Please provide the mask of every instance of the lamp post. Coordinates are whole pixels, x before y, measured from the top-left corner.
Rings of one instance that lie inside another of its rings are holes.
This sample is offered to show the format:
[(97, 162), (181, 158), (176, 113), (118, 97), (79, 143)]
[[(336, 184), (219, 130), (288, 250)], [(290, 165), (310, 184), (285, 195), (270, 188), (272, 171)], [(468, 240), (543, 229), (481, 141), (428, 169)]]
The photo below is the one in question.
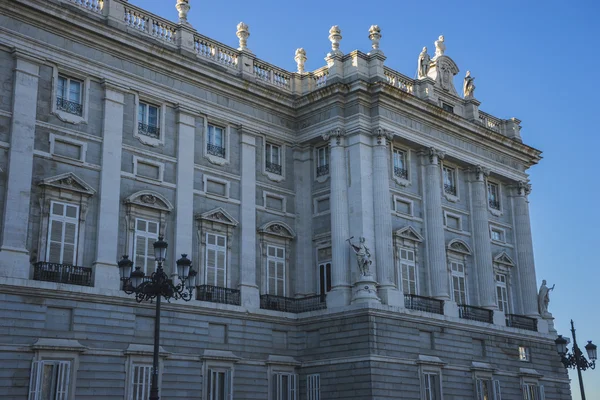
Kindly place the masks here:
[(576, 369), (577, 370), (581, 396), (582, 400), (586, 400), (583, 382), (581, 372), (589, 368), (595, 369), (595, 362), (597, 358), (597, 346), (590, 341), (588, 343), (585, 347), (590, 362), (586, 359), (577, 344), (575, 330), (573, 320), (571, 320), (571, 329), (573, 341), (572, 353), (568, 353), (567, 345), (568, 341), (560, 334), (555, 341), (557, 351), (561, 357), (561, 361), (566, 368)]
[(123, 290), (128, 294), (135, 294), (137, 303), (156, 300), (153, 360), (153, 366), (149, 400), (159, 400), (158, 390), (158, 361), (160, 334), (160, 324), (161, 298), (163, 297), (168, 301), (175, 299), (191, 300), (197, 273), (191, 266), (191, 262), (184, 253), (176, 262), (178, 275), (180, 283), (176, 284), (165, 273), (162, 265), (166, 258), (168, 244), (161, 235), (158, 240), (153, 244), (157, 266), (156, 270), (147, 278), (139, 266), (133, 270), (133, 263), (125, 254), (118, 264), (123, 284)]

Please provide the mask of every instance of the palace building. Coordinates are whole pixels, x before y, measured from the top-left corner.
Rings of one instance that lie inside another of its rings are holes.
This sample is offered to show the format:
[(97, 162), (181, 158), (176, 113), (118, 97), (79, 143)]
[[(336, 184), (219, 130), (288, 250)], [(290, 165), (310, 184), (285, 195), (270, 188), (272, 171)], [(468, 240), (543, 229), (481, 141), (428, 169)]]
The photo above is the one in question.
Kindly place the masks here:
[(159, 365), (160, 396), (164, 399), (261, 400), (397, 399), (446, 400), (570, 400), (569, 379), (555, 348), (553, 319), (538, 297), (530, 224), (528, 169), (540, 161), (542, 152), (524, 144), (518, 118), (501, 119), (481, 111), (473, 79), (468, 72), (458, 92), (453, 81), (460, 72), (442, 35), (418, 56), (418, 76), (415, 80), (388, 67), (379, 43), (381, 28), (372, 25), (366, 51), (341, 52), (341, 29), (335, 25), (329, 32), (330, 47), (323, 68), (305, 72), (306, 51), (296, 50), (297, 71), (290, 72), (263, 61), (248, 48), (249, 26), (237, 25), (238, 49), (204, 36), (186, 21), (193, 2), (176, 0), (180, 20), (174, 23), (124, 0), (9, 0), (0, 2), (0, 362), (0, 393), (3, 399), (147, 400), (152, 365), (155, 306), (124, 292), (118, 264), (125, 254), (147, 277), (157, 268), (152, 244), (162, 235), (169, 246), (164, 269), (177, 281), (176, 261), (185, 253), (199, 273), (191, 301), (163, 302)]

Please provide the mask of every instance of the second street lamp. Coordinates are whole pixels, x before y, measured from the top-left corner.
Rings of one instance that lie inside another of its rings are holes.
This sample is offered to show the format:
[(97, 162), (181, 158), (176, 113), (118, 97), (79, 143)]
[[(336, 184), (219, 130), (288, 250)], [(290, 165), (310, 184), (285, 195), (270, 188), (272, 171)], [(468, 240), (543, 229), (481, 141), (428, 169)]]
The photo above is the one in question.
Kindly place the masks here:
[(168, 244), (161, 235), (154, 245), (155, 258), (157, 263), (156, 271), (147, 278), (139, 266), (133, 270), (133, 263), (125, 254), (118, 264), (123, 284), (123, 290), (128, 294), (135, 294), (137, 302), (150, 301), (155, 301), (156, 307), (153, 358), (153, 367), (149, 400), (159, 400), (158, 375), (158, 360), (160, 336), (160, 323), (161, 301), (163, 297), (168, 301), (175, 299), (191, 300), (196, 283), (197, 272), (191, 267), (191, 262), (184, 253), (176, 262), (179, 281), (176, 285), (165, 273), (162, 265), (166, 258)]

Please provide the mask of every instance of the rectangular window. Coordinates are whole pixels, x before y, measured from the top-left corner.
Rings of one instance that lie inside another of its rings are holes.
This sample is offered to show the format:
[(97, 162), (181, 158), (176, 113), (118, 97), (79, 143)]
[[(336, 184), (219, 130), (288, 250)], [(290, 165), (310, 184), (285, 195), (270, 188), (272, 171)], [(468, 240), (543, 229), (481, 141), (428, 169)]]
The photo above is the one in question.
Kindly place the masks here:
[(307, 400), (320, 400), (320, 375), (318, 374), (307, 375)]
[(60, 202), (51, 201), (48, 234), (47, 250), (46, 259), (51, 263), (74, 265), (76, 264), (77, 243), (79, 218), (79, 206)]
[(522, 385), (523, 397), (524, 400), (545, 400), (544, 386), (531, 383), (526, 383)]
[(416, 273), (415, 251), (407, 249), (400, 249), (400, 264), (401, 268), (402, 284), (403, 290), (405, 294), (417, 294)]
[(444, 192), (451, 195), (455, 196), (457, 195), (456, 180), (456, 170), (453, 168), (444, 165), (443, 170), (443, 178)]
[(70, 375), (71, 361), (42, 360), (32, 362), (29, 390), (29, 400), (65, 400), (69, 399)]
[(331, 267), (332, 251), (331, 247), (327, 247), (318, 249), (317, 254), (318, 265), (319, 279), (319, 294), (324, 294), (330, 291), (332, 287), (331, 280)]
[(207, 372), (207, 400), (233, 400), (232, 372), (230, 368), (209, 368)]
[(430, 372), (424, 372), (423, 377), (424, 400), (441, 400), (441, 394), (440, 385), (439, 374)]
[(280, 296), (285, 296), (285, 249), (277, 246), (267, 245), (267, 293), (270, 294)]
[(226, 236), (210, 233), (206, 233), (206, 245), (205, 268), (205, 284), (220, 287), (227, 287), (227, 281), (226, 258), (227, 249), (226, 244), (227, 240)]
[(142, 102), (139, 102), (138, 109), (138, 133), (155, 138), (159, 138), (160, 134), (160, 107)]
[(520, 361), (529, 362), (530, 360), (530, 349), (527, 347), (523, 346), (519, 346), (519, 359)]
[(270, 143), (266, 143), (265, 166), (265, 170), (268, 172), (280, 175), (282, 174), (281, 157), (281, 147)]
[(448, 112), (453, 113), (454, 111), (454, 107), (452, 105), (442, 102), (442, 106), (443, 110), (447, 111)]
[(495, 275), (496, 287), (496, 291), (497, 303), (499, 310), (505, 313), (509, 313), (508, 293), (507, 286), (507, 277), (505, 274), (497, 273)]
[(324, 146), (317, 149), (317, 177), (327, 175), (329, 174), (329, 150), (328, 146)]
[(452, 261), (451, 264), (452, 293), (453, 299), (456, 303), (461, 304), (467, 304), (464, 264), (462, 263)]
[(131, 369), (131, 395), (130, 400), (144, 400), (148, 399), (150, 392), (152, 372), (152, 366), (148, 364), (137, 364), (133, 363)]
[(56, 104), (58, 110), (81, 116), (83, 111), (82, 102), (82, 92), (83, 82), (78, 80), (59, 75), (56, 90), (57, 95)]
[(274, 373), (273, 376), (273, 383), (272, 381), (273, 388), (273, 392), (272, 400), (297, 400), (297, 375), (292, 373)]
[(496, 210), (500, 210), (500, 205), (499, 188), (497, 184), (496, 183), (488, 182), (487, 185), (488, 197), (488, 201), (489, 207)]
[(478, 378), (476, 381), (477, 400), (501, 400), (500, 387), (500, 382), (497, 380), (493, 380), (489, 378), (484, 379)]
[(504, 231), (496, 228), (491, 228), (490, 232), (491, 238), (493, 241), (502, 242), (504, 243), (505, 241), (504, 235)]
[(402, 179), (408, 179), (408, 173), (406, 159), (406, 152), (400, 149), (394, 148), (393, 153), (393, 166), (394, 170), (393, 171), (395, 176)]
[(222, 158), (225, 158), (225, 132), (224, 128), (208, 124), (207, 129), (207, 152), (208, 154)]
[(134, 265), (141, 268), (142, 271), (147, 275), (155, 271), (155, 260), (153, 244), (158, 240), (158, 222), (137, 218), (136, 219), (135, 223), (134, 244)]

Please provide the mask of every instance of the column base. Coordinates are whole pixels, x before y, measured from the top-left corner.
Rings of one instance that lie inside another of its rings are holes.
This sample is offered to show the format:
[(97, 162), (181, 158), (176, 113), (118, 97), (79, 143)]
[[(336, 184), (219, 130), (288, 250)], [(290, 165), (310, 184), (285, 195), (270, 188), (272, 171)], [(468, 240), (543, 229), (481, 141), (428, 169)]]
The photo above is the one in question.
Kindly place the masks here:
[(446, 316), (458, 318), (459, 316), (459, 309), (457, 303), (453, 301), (449, 300), (445, 299), (447, 300), (444, 300), (444, 315)]
[(31, 265), (29, 253), (26, 249), (22, 249), (3, 247), (0, 250), (0, 277), (7, 277), (25, 279), (29, 279), (30, 275), (30, 265)]
[(352, 294), (351, 293), (351, 286), (337, 286), (332, 289), (326, 296), (326, 300), (327, 308), (329, 309), (347, 306), (350, 304)]
[(358, 280), (355, 284), (351, 303), (354, 304), (364, 303), (381, 304), (381, 299), (377, 295), (377, 289), (376, 287), (377, 283), (372, 275), (361, 275)]
[(404, 297), (400, 291), (394, 286), (378, 286), (378, 293), (382, 303), (391, 306), (402, 308), (404, 308)]
[(114, 290), (119, 290), (121, 287), (120, 273), (117, 264), (114, 264), (99, 262), (98, 261), (93, 264), (94, 278), (94, 287), (99, 288), (104, 288)]
[(506, 326), (506, 318), (505, 313), (497, 309), (493, 310), (493, 324), (495, 325)]
[(238, 286), (241, 293), (241, 306), (250, 309), (260, 309), (260, 295), (258, 287), (254, 285), (246, 285), (242, 284)]

